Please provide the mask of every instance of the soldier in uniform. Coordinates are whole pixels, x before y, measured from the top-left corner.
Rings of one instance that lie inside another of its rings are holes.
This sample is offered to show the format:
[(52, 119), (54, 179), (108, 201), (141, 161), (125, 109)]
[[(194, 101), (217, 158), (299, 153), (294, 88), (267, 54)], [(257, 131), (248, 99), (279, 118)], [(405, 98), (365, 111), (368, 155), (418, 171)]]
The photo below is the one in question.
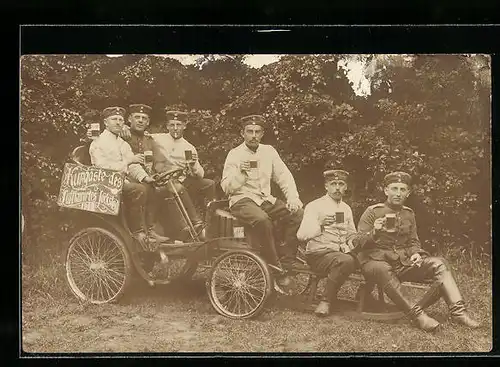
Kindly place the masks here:
[(356, 230), (351, 208), (342, 199), (347, 188), (348, 171), (340, 170), (328, 170), (323, 173), (327, 194), (307, 204), (305, 208), (302, 221), (297, 233), (297, 238), (302, 241), (307, 241), (306, 252), (306, 260), (313, 271), (327, 276), (326, 294), (315, 310), (315, 314), (319, 316), (326, 316), (330, 314), (330, 306), (335, 302), (340, 288), (357, 266), (357, 259), (349, 253), (353, 248), (352, 240)]
[[(274, 147), (260, 143), (267, 125), (263, 115), (250, 115), (241, 119), (241, 135), (244, 141), (228, 153), (224, 166), (221, 183), (222, 189), (229, 197), (230, 212), (243, 223), (250, 226), (256, 235), (262, 248), (263, 253), (268, 263), (278, 268), (286, 263), (295, 267), (302, 267), (301, 263), (295, 258), (299, 243), (296, 235), (303, 216), (302, 205), (293, 176)], [(278, 220), (282, 223), (285, 233), (285, 244), (281, 260), (278, 254), (273, 233), (273, 220)], [(277, 184), (286, 197), (286, 203), (271, 195), (271, 179)], [(283, 285), (291, 284), (292, 280), (285, 276), (278, 280)]]
[[(175, 168), (181, 168), (185, 171), (184, 175), (180, 176), (175, 184), (178, 192), (183, 196), (186, 209), (194, 226), (197, 233), (201, 233), (203, 227), (203, 223), (198, 212), (191, 204), (195, 198), (204, 203), (215, 199), (215, 184), (213, 180), (204, 177), (204, 170), (199, 162), (196, 148), (183, 137), (187, 121), (187, 113), (180, 111), (168, 111), (167, 109), (166, 113), (168, 133), (160, 133), (150, 134), (154, 142), (153, 149), (154, 168), (155, 172), (162, 172)], [(181, 238), (189, 236), (189, 229), (186, 223), (182, 222), (183, 227), (181, 231)], [(126, 128), (121, 135), (126, 137), (131, 134)], [(191, 152), (191, 157), (186, 157), (186, 151)], [(180, 218), (180, 214), (176, 217)]]
[[(150, 165), (146, 164), (144, 168), (151, 174), (164, 172), (177, 167), (165, 157), (160, 146), (153, 137), (157, 134), (149, 134), (146, 130), (150, 123), (150, 116), (152, 109), (150, 106), (143, 104), (133, 104), (129, 106), (129, 114), (128, 121), (130, 125), (130, 136), (127, 140), (131, 146), (134, 153), (142, 153), (148, 151), (152, 151), (152, 161)], [(158, 235), (153, 230), (152, 226), (154, 225), (156, 216), (159, 212), (163, 213), (164, 218), (163, 223), (168, 222), (168, 228), (163, 228), (175, 235), (180, 233), (180, 239), (186, 239), (184, 233), (189, 231), (184, 229), (187, 225), (174, 201), (174, 194), (171, 189), (170, 185), (158, 188), (155, 193), (153, 187), (149, 184), (148, 206), (148, 210), (150, 230), (158, 240)], [(178, 194), (183, 203), (186, 210), (193, 223), (197, 224), (197, 212), (186, 189), (179, 182), (173, 181)], [(159, 239), (163, 242), (169, 239), (164, 237)], [(158, 203), (162, 203), (161, 208), (158, 207)]]
[(145, 219), (145, 211), (147, 196), (147, 187), (144, 183), (152, 182), (152, 178), (144, 170), (140, 165), (145, 162), (143, 153), (134, 154), (129, 144), (119, 136), (122, 130), (124, 122), (125, 109), (121, 107), (107, 107), (102, 113), (104, 120), (105, 130), (90, 144), (89, 151), (92, 164), (101, 168), (122, 172), (127, 176), (123, 186), (123, 197), (128, 209), (128, 224), (133, 236), (141, 245), (146, 251), (149, 245), (149, 241), (147, 231), (144, 227)]
[[(439, 327), (439, 322), (425, 314), (424, 309), (443, 297), (447, 304), (453, 321), (472, 328), (479, 328), (479, 323), (474, 320), (467, 314), (465, 305), (449, 266), (444, 259), (430, 256), (428, 252), (422, 249), (417, 233), (417, 228), (413, 209), (403, 205), (410, 193), (410, 186), (411, 176), (404, 172), (392, 172), (384, 177), (384, 192), (387, 197), (386, 202), (373, 205), (367, 208), (361, 217), (358, 226), (358, 232), (354, 240), (354, 245), (359, 249), (358, 258), (365, 278), (378, 284), (397, 307), (406, 312), (409, 318), (415, 322), (418, 327), (426, 331), (431, 331)], [(413, 305), (401, 294), (400, 281), (419, 281), (431, 278), (434, 282), (430, 289), (418, 303)]]
[[(150, 120), (151, 107), (143, 104), (133, 104), (129, 106), (129, 112), (128, 121), (130, 125), (131, 137), (127, 140), (134, 154), (143, 154), (147, 151), (153, 151), (153, 142), (152, 138), (144, 133), (149, 124)], [(170, 238), (159, 235), (154, 229), (154, 225), (156, 221), (158, 195), (155, 195), (154, 187), (152, 186), (153, 180), (150, 175), (154, 175), (147, 161), (145, 161), (142, 167), (147, 174), (143, 181), (147, 190), (146, 219), (148, 233), (152, 240), (159, 242), (166, 242)]]

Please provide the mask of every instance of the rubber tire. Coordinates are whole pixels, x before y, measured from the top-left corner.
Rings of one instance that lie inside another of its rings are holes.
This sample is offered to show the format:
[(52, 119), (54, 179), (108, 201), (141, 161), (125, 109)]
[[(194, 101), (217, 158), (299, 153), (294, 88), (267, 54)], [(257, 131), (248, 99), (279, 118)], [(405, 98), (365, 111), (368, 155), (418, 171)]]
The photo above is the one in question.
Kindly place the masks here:
[[(247, 319), (257, 317), (263, 310), (270, 296), (273, 292), (273, 279), (267, 264), (260, 256), (249, 250), (232, 250), (220, 255), (214, 262), (209, 274), (206, 285), (209, 298), (213, 307), (219, 314), (232, 319)], [(253, 311), (248, 314), (239, 316), (229, 314), (224, 310), (220, 308), (214, 298), (213, 291), (213, 278), (218, 265), (226, 258), (234, 255), (243, 255), (252, 259), (260, 268), (264, 276), (266, 282), (265, 291), (263, 299), (257, 307)]]
[[(98, 304), (115, 303), (120, 299), (130, 286), (133, 276), (134, 270), (128, 249), (121, 239), (110, 231), (106, 229), (98, 227), (89, 227), (80, 231), (71, 238), (65, 253), (65, 258), (66, 280), (71, 291), (76, 297), (82, 301), (94, 304)], [(78, 288), (70, 274), (71, 272), (70, 264), (68, 260), (76, 239), (83, 235), (83, 234), (93, 232), (99, 232), (103, 235), (111, 238), (115, 244), (120, 249), (123, 256), (125, 277), (122, 285), (118, 292), (110, 299), (102, 302), (89, 300), (80, 290), (76, 291), (74, 287)]]

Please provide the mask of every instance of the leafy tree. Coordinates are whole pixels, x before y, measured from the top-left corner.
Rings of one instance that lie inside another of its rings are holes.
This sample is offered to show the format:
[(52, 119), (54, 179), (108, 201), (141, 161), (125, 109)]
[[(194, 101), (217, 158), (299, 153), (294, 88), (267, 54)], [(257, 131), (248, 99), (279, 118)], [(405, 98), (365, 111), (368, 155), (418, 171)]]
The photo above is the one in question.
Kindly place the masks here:
[(412, 173), (415, 178), (414, 190), (408, 203), (417, 213), (420, 237), (429, 249), (477, 252), (489, 252), (491, 247), (490, 103), (489, 59), (481, 55), (447, 56), (359, 55), (372, 91), (368, 96), (358, 96), (341, 65), (348, 55), (289, 55), (256, 70), (244, 64), (244, 55), (200, 55), (194, 65), (183, 65), (178, 61), (158, 55), (127, 55), (113, 59), (102, 55), (27, 55), (21, 60), (21, 148), (23, 213), (27, 216), (28, 241), (25, 250), (32, 253), (38, 247), (54, 249), (71, 233), (72, 220), (68, 220), (68, 211), (62, 210), (55, 204), (64, 162), (85, 134), (87, 123), (102, 121), (99, 111), (110, 105), (126, 106), (131, 103), (147, 103), (153, 107), (151, 131), (165, 131), (164, 109), (186, 109), (190, 114), (186, 137), (198, 148), (207, 176), (219, 181), (227, 152), (241, 142), (238, 118), (247, 114), (262, 113), (271, 124), (263, 142), (274, 145), (295, 176), (303, 201), (307, 202), (324, 193), (321, 171), (327, 168), (342, 167), (351, 173), (349, 202), (357, 219), (367, 206), (384, 199), (380, 184), (386, 172), (399, 169)]

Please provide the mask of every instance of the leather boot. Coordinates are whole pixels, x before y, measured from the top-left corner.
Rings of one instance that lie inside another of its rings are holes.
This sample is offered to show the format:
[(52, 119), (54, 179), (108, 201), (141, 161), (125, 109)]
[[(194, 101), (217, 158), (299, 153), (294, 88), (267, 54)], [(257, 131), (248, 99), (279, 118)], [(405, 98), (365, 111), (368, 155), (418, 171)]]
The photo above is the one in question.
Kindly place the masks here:
[(132, 232), (132, 237), (139, 243), (143, 251), (150, 251), (149, 240), (147, 233), (143, 230), (142, 229), (133, 233)]
[(389, 281), (384, 288), (385, 293), (394, 303), (399, 309), (403, 310), (412, 321), (421, 329), (425, 331), (433, 331), (440, 325), (439, 322), (432, 318), (427, 315), (417, 303), (413, 308), (400, 291), (400, 282), (397, 278), (393, 277)]
[(150, 239), (151, 240), (158, 243), (168, 242), (171, 239), (168, 237), (160, 235), (154, 230), (153, 226), (149, 226), (148, 230), (148, 234)]
[(443, 272), (441, 277), (443, 282), (441, 284), (443, 297), (448, 305), (452, 321), (466, 326), (470, 328), (476, 328), (480, 327), (480, 323), (472, 319), (467, 313), (465, 304), (463, 300), (457, 285), (450, 271), (448, 269)]
[(417, 304), (411, 308), (411, 309), (408, 313), (409, 318), (413, 320), (417, 325), (421, 329), (425, 331), (434, 331), (440, 324), (438, 321), (428, 316), (418, 304)]
[(183, 189), (178, 192), (179, 197), (181, 200), (187, 213), (193, 224), (194, 225), (197, 223), (202, 223), (202, 221), (187, 190)]
[(317, 316), (322, 317), (328, 316), (330, 313), (330, 303), (324, 300), (322, 300), (318, 305), (315, 310), (314, 312)]
[(442, 296), (441, 291), (441, 284), (439, 283), (434, 283), (430, 288), (418, 302), (419, 307), (421, 307), (423, 311), (424, 310), (437, 302), (441, 297)]
[(315, 310), (315, 314), (321, 317), (328, 316), (331, 311), (331, 306), (337, 299), (337, 294), (339, 290), (340, 286), (339, 282), (338, 282), (327, 277), (326, 292), (326, 296), (321, 300), (319, 304)]

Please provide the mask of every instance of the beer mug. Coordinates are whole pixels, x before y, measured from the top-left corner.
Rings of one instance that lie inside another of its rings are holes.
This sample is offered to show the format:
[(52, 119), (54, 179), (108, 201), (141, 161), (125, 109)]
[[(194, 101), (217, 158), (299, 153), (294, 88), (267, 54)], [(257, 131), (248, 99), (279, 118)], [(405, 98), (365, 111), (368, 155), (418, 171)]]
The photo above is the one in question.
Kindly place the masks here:
[(395, 232), (396, 230), (396, 214), (394, 213), (387, 213), (385, 216), (386, 221), (385, 224), (385, 228), (387, 232)]
[(153, 163), (153, 152), (151, 150), (147, 150), (143, 152), (145, 153), (144, 154), (145, 164), (149, 164)]
[(92, 123), (90, 127), (91, 135), (92, 138), (95, 138), (99, 136), (100, 134), (100, 124), (98, 123)]
[(336, 212), (335, 215), (335, 222), (336, 224), (340, 224), (344, 223), (344, 212)]
[(190, 150), (185, 150), (185, 160), (188, 161), (192, 161), (193, 157), (192, 155), (192, 151)]
[(249, 177), (255, 180), (258, 179), (259, 175), (258, 170), (258, 161), (256, 160), (250, 160), (249, 162), (250, 168)]

